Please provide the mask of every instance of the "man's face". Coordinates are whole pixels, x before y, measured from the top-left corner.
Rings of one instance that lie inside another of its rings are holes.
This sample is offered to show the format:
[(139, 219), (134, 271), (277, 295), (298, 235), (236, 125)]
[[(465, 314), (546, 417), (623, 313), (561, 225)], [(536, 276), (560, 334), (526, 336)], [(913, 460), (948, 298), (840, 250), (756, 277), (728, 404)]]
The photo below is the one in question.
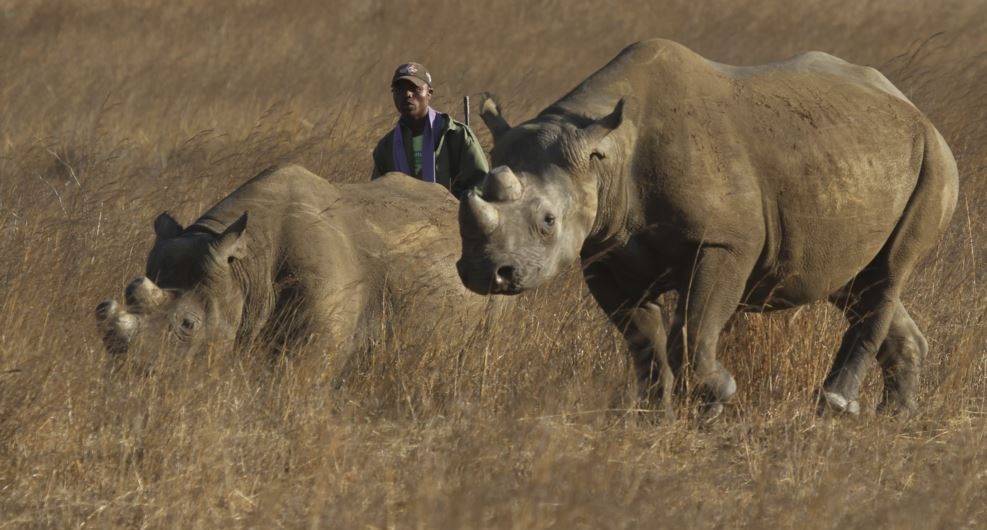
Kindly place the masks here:
[(406, 79), (401, 79), (392, 84), (392, 95), (395, 106), (402, 118), (416, 120), (423, 118), (427, 113), (427, 109), (430, 104), (432, 93), (431, 87), (427, 85), (418, 86), (414, 83)]

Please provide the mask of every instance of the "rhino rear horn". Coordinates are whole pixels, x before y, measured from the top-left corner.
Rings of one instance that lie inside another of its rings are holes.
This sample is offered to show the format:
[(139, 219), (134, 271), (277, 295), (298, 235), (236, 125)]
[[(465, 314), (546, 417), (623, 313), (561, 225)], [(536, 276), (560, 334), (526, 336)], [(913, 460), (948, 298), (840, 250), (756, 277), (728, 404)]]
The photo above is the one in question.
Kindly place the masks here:
[(508, 131), (511, 127), (502, 114), (500, 108), (499, 104), (494, 96), (491, 93), (485, 92), (481, 94), (481, 109), (480, 116), (484, 123), (491, 132), (495, 143)]
[(132, 281), (125, 289), (125, 301), (130, 309), (138, 313), (147, 311), (161, 305), (167, 300), (168, 294), (147, 277), (141, 276)]
[(168, 212), (162, 212), (155, 220), (153, 225), (156, 236), (160, 239), (166, 239), (176, 237), (182, 233), (183, 229), (182, 225), (177, 222)]
[(483, 195), (486, 200), (497, 202), (512, 201), (520, 199), (523, 191), (522, 184), (518, 178), (508, 166), (498, 166), (490, 171), (490, 173), (485, 177), (483, 185)]

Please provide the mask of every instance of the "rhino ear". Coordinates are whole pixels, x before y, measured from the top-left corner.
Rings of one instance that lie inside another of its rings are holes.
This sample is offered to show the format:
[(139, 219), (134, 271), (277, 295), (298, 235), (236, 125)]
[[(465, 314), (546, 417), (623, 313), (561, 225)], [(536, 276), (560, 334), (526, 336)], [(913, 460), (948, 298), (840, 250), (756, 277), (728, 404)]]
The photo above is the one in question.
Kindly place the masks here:
[[(584, 128), (584, 134), (588, 144), (596, 148), (610, 133), (619, 128), (623, 121), (623, 116), (625, 104), (625, 99), (621, 98), (611, 113), (595, 121)], [(596, 152), (596, 154), (602, 155), (602, 153)]]
[(162, 212), (154, 221), (153, 226), (156, 236), (160, 239), (166, 239), (176, 237), (183, 231), (183, 227), (167, 212)]
[(480, 116), (484, 123), (491, 132), (495, 143), (508, 131), (511, 127), (502, 114), (500, 108), (499, 104), (493, 95), (487, 91), (481, 94), (482, 99)]
[(231, 263), (235, 259), (242, 259), (246, 253), (246, 244), (243, 236), (247, 225), (248, 215), (245, 211), (242, 216), (228, 227), (212, 244), (213, 250), (217, 256)]

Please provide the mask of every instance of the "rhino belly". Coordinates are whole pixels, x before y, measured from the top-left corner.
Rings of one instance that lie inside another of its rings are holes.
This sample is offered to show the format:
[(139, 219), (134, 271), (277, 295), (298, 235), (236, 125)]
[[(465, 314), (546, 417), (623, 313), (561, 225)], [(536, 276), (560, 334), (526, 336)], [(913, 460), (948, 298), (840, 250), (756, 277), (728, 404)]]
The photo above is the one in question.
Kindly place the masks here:
[(901, 217), (915, 180), (906, 179), (900, 186), (887, 186), (880, 192), (872, 189), (865, 193), (817, 193), (819, 189), (813, 189), (799, 200), (780, 201), (776, 216), (768, 229), (766, 245), (759, 264), (750, 277), (746, 305), (750, 311), (792, 307), (824, 299), (851, 281), (856, 275), (873, 262), (889, 239)]
[[(761, 311), (789, 308), (822, 300), (848, 283), (873, 260), (880, 250), (884, 241), (878, 238), (851, 247), (836, 243), (830, 248), (824, 248), (827, 244), (816, 244), (811, 236), (820, 234), (816, 233), (799, 242), (791, 241), (785, 246), (782, 254), (772, 267), (756, 270), (748, 282), (748, 290), (743, 309), (750, 311)], [(823, 241), (829, 238), (818, 238)]]

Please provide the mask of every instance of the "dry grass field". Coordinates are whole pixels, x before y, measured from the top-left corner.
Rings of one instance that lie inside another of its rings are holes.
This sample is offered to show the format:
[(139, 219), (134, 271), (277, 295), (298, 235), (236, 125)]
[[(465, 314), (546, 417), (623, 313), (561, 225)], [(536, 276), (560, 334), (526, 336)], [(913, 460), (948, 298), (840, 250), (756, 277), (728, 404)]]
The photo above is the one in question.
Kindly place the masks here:
[[(228, 527), (419, 528), (987, 528), (987, 139), (987, 4), (977, 1), (629, 0), (609, 5), (585, 0), (477, 3), (373, 0), (212, 2), (181, 0), (0, 0), (0, 528), (224, 528)], [(150, 376), (108, 370), (92, 309), (143, 271), (154, 216), (166, 208), (186, 223), (266, 165), (292, 160), (333, 181), (360, 181), (370, 174), (370, 148), (394, 121), (387, 85), (394, 65), (415, 59), (429, 66), (437, 83), (436, 106), (461, 117), (460, 96), (488, 90), (498, 94), (513, 122), (534, 115), (635, 39), (669, 37), (721, 62), (753, 65), (816, 48), (881, 70), (933, 120), (952, 147), (961, 171), (960, 203), (948, 233), (912, 282), (904, 301), (930, 340), (918, 416), (904, 421), (872, 414), (881, 386), (876, 368), (867, 383), (860, 418), (819, 419), (812, 402), (846, 325), (838, 312), (820, 303), (797, 312), (738, 317), (724, 338), (721, 356), (741, 385), (736, 402), (718, 423), (701, 426), (683, 406), (678, 421), (661, 423), (637, 409), (625, 347), (587, 294), (576, 271), (520, 301), (524, 312), (479, 341), (407, 328), (362, 360), (357, 374), (339, 387), (321, 370), (331, 352), (299, 352), (274, 365), (251, 351), (214, 351), (200, 358), (162, 357)]]

